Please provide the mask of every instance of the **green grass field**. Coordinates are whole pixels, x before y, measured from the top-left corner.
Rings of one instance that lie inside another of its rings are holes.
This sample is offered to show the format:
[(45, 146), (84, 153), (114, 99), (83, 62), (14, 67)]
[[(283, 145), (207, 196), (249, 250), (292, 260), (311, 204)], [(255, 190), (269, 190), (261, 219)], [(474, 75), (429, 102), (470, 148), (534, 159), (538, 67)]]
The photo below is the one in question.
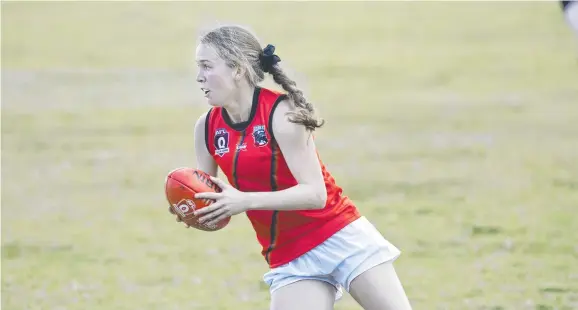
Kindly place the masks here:
[[(259, 34), (263, 44), (271, 43), (328, 123), (316, 136), (322, 158), (349, 196), (386, 237), (404, 252), (395, 265), (415, 309), (578, 309), (578, 39), (571, 34), (556, 2), (332, 2), (235, 3), (133, 2), (2, 2), (2, 310), (121, 309), (268, 309), (269, 295), (261, 276), (268, 270), (247, 217), (238, 215), (225, 230), (212, 233), (184, 229), (168, 212), (162, 186), (167, 172), (178, 166), (194, 166), (193, 123), (206, 108), (194, 79), (194, 51), (197, 32), (205, 22), (217, 21), (247, 24)], [(348, 295), (335, 306), (337, 310), (361, 309)]]

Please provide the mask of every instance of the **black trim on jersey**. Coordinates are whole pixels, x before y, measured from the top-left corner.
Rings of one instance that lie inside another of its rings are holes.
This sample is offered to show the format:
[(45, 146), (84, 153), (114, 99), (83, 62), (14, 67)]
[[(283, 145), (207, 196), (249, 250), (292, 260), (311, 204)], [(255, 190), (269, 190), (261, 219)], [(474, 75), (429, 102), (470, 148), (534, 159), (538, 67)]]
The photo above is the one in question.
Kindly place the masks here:
[(269, 117), (269, 121), (268, 125), (269, 133), (271, 137), (272, 140), (276, 140), (275, 139), (273, 131), (273, 116), (276, 109), (280, 102), (288, 98), (288, 96), (284, 94), (282, 94), (277, 98), (272, 107)]
[(211, 153), (209, 145), (209, 132), (210, 126), (209, 126), (211, 111), (212, 113), (213, 108), (210, 108), (205, 118), (205, 142), (207, 150), (207, 151), (210, 155)]
[[(233, 168), (232, 172), (233, 186), (238, 189), (239, 189), (237, 172), (238, 172), (238, 161), (240, 153), (240, 149), (236, 147), (233, 159)], [(237, 145), (241, 145), (244, 143), (246, 136), (246, 131), (243, 131)]]
[[(270, 143), (272, 155), (271, 156), (271, 171), (270, 175), (271, 191), (278, 191), (278, 186), (276, 178), (277, 174), (276, 165), (277, 167), (277, 159), (276, 154), (278, 145), (274, 136), (273, 131), (273, 115), (276, 109), (280, 102), (287, 98), (287, 95), (283, 94), (277, 98), (272, 107), (269, 117), (268, 128), (271, 139)], [(270, 231), (270, 243), (265, 253), (265, 258), (268, 263), (270, 262), (270, 254), (274, 248), (274, 244), (275, 244), (278, 237), (276, 234), (278, 222), (279, 213), (276, 209), (272, 214), (271, 224)]]
[[(270, 179), (271, 191), (275, 192), (278, 190), (277, 177), (277, 158), (276, 154), (278, 146), (275, 140), (274, 139), (270, 142), (271, 148), (271, 162)], [(269, 245), (265, 253), (265, 258), (268, 263), (270, 262), (270, 254), (274, 248), (274, 244), (276, 243), (278, 236), (276, 235), (279, 215), (278, 210), (274, 210), (272, 214), (270, 232), (270, 238)]]
[(270, 231), (270, 242), (269, 246), (266, 251), (265, 256), (267, 263), (270, 263), (270, 255), (272, 251), (274, 248), (274, 242), (275, 244), (278, 237), (276, 234), (278, 222), (278, 216), (279, 212), (280, 211), (276, 210), (272, 212), (272, 217)]
[(278, 190), (277, 177), (277, 162), (278, 158), (276, 155), (278, 144), (274, 139), (270, 142), (271, 148), (271, 158), (270, 175), (270, 179), (271, 191), (276, 191)]
[(256, 114), (261, 88), (257, 86), (254, 91), (251, 110), (249, 120), (237, 123), (233, 123), (228, 114), (223, 107), (222, 111), (222, 117), (226, 124), (233, 129), (237, 131), (244, 131), (247, 127), (252, 121)]

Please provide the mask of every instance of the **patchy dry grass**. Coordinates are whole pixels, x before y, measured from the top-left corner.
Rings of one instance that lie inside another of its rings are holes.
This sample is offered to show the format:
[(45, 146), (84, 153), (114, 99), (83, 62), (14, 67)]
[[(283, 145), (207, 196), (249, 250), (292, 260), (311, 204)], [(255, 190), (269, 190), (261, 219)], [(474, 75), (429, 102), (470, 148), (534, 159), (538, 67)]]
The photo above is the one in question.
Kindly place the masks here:
[[(578, 217), (578, 70), (576, 41), (565, 26), (556, 3), (465, 3), (218, 3), (64, 3), (2, 2), (2, 309), (267, 309), (269, 296), (260, 278), (267, 268), (246, 217), (236, 217), (224, 231), (209, 233), (182, 229), (167, 212), (162, 189), (165, 174), (174, 167), (194, 165), (192, 125), (204, 109), (191, 72), (194, 37), (201, 22), (214, 18), (250, 24), (266, 41), (276, 44), (284, 63), (294, 70), (328, 123), (317, 139), (324, 161), (364, 214), (404, 253), (396, 264), (415, 309), (574, 309), (578, 307)], [(335, 309), (360, 309), (348, 296)], [(272, 12), (280, 7), (282, 14), (259, 14), (257, 8)]]

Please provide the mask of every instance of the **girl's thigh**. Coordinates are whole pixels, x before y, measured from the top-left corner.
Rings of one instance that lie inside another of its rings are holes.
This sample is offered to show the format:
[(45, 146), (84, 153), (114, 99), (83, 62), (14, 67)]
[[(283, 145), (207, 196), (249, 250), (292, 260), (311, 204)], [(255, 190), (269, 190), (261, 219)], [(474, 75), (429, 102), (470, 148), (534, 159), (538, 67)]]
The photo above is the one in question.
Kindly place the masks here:
[(333, 310), (336, 294), (336, 290), (335, 286), (327, 282), (318, 280), (302, 280), (286, 285), (274, 291), (271, 296), (271, 310), (286, 310), (305, 309), (328, 310)]

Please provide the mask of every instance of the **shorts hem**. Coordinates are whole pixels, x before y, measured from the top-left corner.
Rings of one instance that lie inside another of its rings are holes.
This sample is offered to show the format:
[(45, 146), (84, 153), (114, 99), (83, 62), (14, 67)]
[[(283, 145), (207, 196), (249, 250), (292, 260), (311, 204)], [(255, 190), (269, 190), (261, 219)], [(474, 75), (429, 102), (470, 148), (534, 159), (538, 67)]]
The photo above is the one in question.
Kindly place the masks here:
[[(351, 283), (359, 276), (363, 273), (379, 265), (386, 263), (392, 263), (396, 260), (401, 256), (401, 252), (399, 252), (394, 255), (389, 257), (376, 260), (366, 264), (365, 265), (363, 261), (357, 268), (356, 267), (350, 275), (348, 281), (344, 284), (344, 288), (349, 294)], [(372, 260), (370, 256), (365, 262)]]
[(272, 286), (270, 289), (270, 295), (271, 295), (276, 291), (288, 285), (293, 284), (300, 281), (307, 280), (313, 280), (327, 283), (331, 285), (331, 286), (335, 288), (336, 298), (335, 296), (336, 301), (342, 297), (341, 286), (338, 284), (332, 283), (331, 281), (315, 277), (309, 277), (303, 276), (284, 282), (284, 283), (273, 288)]

